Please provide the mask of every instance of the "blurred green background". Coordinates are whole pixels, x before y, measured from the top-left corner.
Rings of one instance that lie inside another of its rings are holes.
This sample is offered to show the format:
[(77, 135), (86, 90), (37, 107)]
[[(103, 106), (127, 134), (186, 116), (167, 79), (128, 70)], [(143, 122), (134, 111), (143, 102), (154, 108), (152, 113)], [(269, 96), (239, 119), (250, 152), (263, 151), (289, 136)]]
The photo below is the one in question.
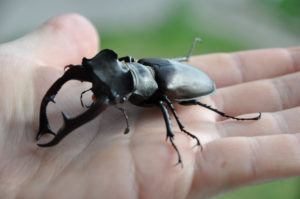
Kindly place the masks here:
[[(142, 57), (176, 57), (186, 55), (194, 37), (198, 36), (203, 39), (202, 44), (195, 50), (195, 54), (200, 54), (218, 52), (226, 52), (262, 48), (295, 46), (300, 44), (300, 0), (229, 0), (225, 1), (219, 0), (204, 1), (164, 0), (154, 0), (146, 2), (135, 0), (131, 1), (127, 0), (121, 1), (116, 0), (104, 1), (89, 0), (83, 1), (76, 0), (72, 1), (36, 1), (30, 0), (22, 2), (15, 0), (6, 1), (0, 0), (0, 42), (5, 42), (16, 38), (31, 30), (52, 16), (67, 12), (78, 12), (88, 17), (96, 26), (101, 36), (101, 48), (110, 48), (115, 50), (120, 56), (131, 55), (137, 58)], [(300, 178), (293, 178), (242, 188), (216, 198), (223, 199), (240, 199), (265, 198), (280, 199), (284, 198), (295, 199), (300, 199)]]
[(100, 27), (98, 28), (101, 34), (102, 48), (111, 48), (116, 50), (119, 54), (124, 55), (128, 54), (140, 57), (148, 56), (173, 57), (185, 55), (194, 37), (201, 37), (204, 41), (194, 54), (199, 54), (226, 51), (224, 52), (259, 48), (282, 47), (295, 46), (300, 44), (300, 0), (245, 0), (237, 1), (231, 0), (227, 2), (217, 1), (211, 1), (210, 5), (200, 1), (181, 1), (177, 0), (169, 7), (164, 16), (158, 22), (147, 25), (130, 28), (126, 28), (126, 23), (130, 26), (130, 22), (123, 22), (122, 27), (122, 31), (109, 31)]

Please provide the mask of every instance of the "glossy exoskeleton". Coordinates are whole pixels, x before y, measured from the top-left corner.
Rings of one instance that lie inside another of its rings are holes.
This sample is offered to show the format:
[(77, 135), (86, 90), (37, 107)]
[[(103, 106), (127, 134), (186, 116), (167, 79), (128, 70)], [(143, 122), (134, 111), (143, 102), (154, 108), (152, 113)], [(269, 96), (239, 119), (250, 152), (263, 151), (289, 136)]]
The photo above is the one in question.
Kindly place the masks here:
[[(181, 156), (174, 142), (174, 135), (171, 127), (168, 109), (172, 113), (181, 131), (196, 140), (198, 145), (202, 148), (199, 139), (194, 135), (186, 130), (177, 115), (173, 103), (178, 103), (181, 105), (199, 105), (209, 109), (225, 117), (240, 120), (258, 120), (262, 114), (255, 117), (249, 118), (239, 118), (230, 116), (195, 99), (196, 98), (210, 94), (215, 90), (215, 85), (212, 79), (205, 73), (199, 69), (183, 63), (187, 61), (191, 52), (185, 57), (172, 59), (150, 58), (144, 58), (136, 61), (132, 58), (128, 56), (119, 58), (115, 52), (108, 49), (100, 51), (95, 57), (89, 59), (83, 58), (81, 65), (72, 65), (66, 66), (66, 70), (63, 76), (58, 79), (49, 89), (42, 100), (40, 109), (39, 128), (36, 139), (38, 140), (43, 134), (52, 134), (54, 137), (49, 143), (37, 144), (42, 147), (49, 147), (57, 144), (67, 135), (77, 128), (93, 119), (102, 112), (109, 106), (115, 106), (128, 100), (132, 104), (143, 107), (159, 107), (165, 121), (167, 137), (176, 151), (178, 156), (178, 163), (181, 163)], [(87, 107), (86, 111), (75, 117), (70, 118), (62, 112), (64, 123), (62, 127), (55, 133), (50, 129), (46, 112), (46, 109), (49, 102), (55, 103), (54, 98), (62, 86), (69, 80), (76, 80), (90, 82), (93, 86), (88, 90), (81, 93), (81, 103), (82, 101), (82, 95), (89, 90), (93, 93), (93, 103)], [(125, 117), (127, 125), (125, 133), (129, 132), (128, 116), (123, 108), (117, 107)]]

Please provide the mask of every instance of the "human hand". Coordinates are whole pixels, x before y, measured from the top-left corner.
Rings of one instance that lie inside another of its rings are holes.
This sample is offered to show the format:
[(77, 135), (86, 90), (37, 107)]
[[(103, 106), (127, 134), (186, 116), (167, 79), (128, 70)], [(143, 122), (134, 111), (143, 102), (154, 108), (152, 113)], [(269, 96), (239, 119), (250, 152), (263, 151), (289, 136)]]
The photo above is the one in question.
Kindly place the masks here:
[[(261, 120), (243, 122), (223, 119), (211, 111), (198, 107), (176, 106), (177, 112), (188, 130), (194, 133), (204, 145), (203, 151), (194, 146), (194, 141), (176, 129), (175, 142), (182, 156), (184, 167), (174, 166), (177, 160), (177, 154), (169, 143), (165, 143), (165, 127), (160, 111), (154, 108), (142, 109), (128, 104), (128, 114), (132, 129), (128, 135), (122, 134), (125, 126), (122, 116), (117, 110), (108, 109), (93, 121), (81, 127), (65, 138), (59, 145), (49, 148), (38, 148), (34, 139), (37, 131), (39, 107), (43, 95), (55, 80), (63, 74), (63, 66), (70, 64), (79, 64), (82, 57), (91, 57), (97, 53), (98, 38), (94, 28), (82, 17), (75, 15), (65, 15), (53, 19), (38, 30), (18, 40), (0, 46), (1, 94), (0, 105), (1, 109), (0, 170), (0, 195), (4, 198), (16, 197), (24, 198), (125, 198), (204, 198), (218, 194), (226, 190), (268, 179), (298, 175), (300, 171), (299, 129), (300, 125), (298, 121), (300, 94), (297, 90), (299, 80), (300, 56), (300, 48), (263, 50), (226, 54), (216, 54), (193, 57), (190, 63), (202, 68), (215, 80), (218, 88), (215, 94), (202, 98), (202, 101), (232, 115), (242, 115), (249, 113), (263, 112)], [(65, 107), (76, 109), (79, 99), (70, 97), (67, 93), (60, 101)]]

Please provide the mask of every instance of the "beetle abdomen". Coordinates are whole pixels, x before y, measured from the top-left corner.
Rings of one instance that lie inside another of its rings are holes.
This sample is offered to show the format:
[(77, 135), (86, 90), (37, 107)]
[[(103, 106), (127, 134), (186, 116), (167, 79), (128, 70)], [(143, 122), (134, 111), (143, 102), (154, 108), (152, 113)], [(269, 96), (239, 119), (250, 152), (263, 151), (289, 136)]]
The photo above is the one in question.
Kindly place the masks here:
[(164, 59), (150, 58), (147, 58), (137, 61), (142, 64), (147, 65), (153, 68), (155, 72), (155, 78), (158, 83), (160, 92), (164, 93), (173, 99), (187, 99), (194, 98), (206, 95), (213, 92), (215, 89), (215, 85), (212, 79), (205, 73), (199, 69), (186, 64), (171, 60)]

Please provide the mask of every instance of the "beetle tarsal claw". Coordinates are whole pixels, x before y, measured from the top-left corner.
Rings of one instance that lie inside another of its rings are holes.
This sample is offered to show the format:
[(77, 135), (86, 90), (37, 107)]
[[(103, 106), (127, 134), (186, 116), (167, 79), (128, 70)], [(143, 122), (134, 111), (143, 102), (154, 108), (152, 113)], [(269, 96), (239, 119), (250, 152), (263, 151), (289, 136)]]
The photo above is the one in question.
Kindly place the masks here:
[(128, 127), (124, 130), (124, 134), (128, 134), (130, 130)]

